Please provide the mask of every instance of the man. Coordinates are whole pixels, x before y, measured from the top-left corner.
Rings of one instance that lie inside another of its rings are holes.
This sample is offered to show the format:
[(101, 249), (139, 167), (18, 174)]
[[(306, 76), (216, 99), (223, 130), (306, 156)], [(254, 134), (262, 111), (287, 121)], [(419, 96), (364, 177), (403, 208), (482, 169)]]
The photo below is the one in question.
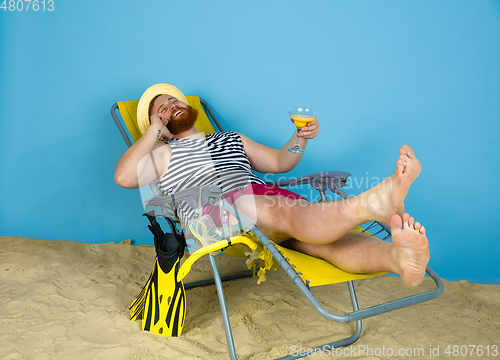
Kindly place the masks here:
[[(255, 142), (243, 134), (228, 132), (204, 136), (200, 135), (194, 125), (197, 115), (196, 110), (187, 105), (187, 100), (179, 89), (169, 84), (155, 84), (145, 91), (138, 104), (138, 123), (143, 135), (120, 159), (115, 170), (115, 180), (117, 184), (126, 188), (137, 188), (157, 179), (161, 192), (175, 192), (191, 186), (207, 185), (215, 181), (232, 201), (233, 206), (246, 217), (253, 220), (263, 233), (277, 243), (329, 261), (344, 270), (357, 273), (374, 272), (391, 272), (399, 274), (404, 284), (410, 287), (416, 286), (422, 282), (429, 259), (429, 247), (424, 227), (404, 211), (404, 200), (411, 184), (420, 174), (421, 166), (412, 149), (408, 145), (401, 146), (399, 157), (396, 161), (396, 172), (372, 188), (350, 199), (318, 204), (312, 204), (300, 196), (283, 189), (266, 186), (264, 182), (251, 173), (251, 169), (265, 173), (282, 173), (292, 170), (301, 159), (301, 155), (288, 152), (287, 148), (295, 143), (295, 136), (281, 149), (275, 149)], [(375, 220), (390, 225), (392, 232), (392, 244), (367, 235), (349, 232), (357, 226)], [(300, 147), (304, 148), (308, 140), (317, 137), (319, 130), (319, 124), (316, 118), (298, 134)], [(189, 221), (193, 214), (192, 210), (182, 209), (181, 220)], [(204, 209), (204, 213), (210, 213), (211, 209)]]

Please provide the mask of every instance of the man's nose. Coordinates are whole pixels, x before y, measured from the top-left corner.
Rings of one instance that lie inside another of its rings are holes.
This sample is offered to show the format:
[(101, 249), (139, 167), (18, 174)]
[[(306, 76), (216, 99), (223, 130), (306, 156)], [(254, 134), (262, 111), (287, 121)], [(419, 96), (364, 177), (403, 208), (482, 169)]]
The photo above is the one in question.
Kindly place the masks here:
[(178, 109), (177, 108), (175, 105), (176, 104), (172, 104), (169, 108), (169, 117), (171, 121), (173, 117), (173, 116)]

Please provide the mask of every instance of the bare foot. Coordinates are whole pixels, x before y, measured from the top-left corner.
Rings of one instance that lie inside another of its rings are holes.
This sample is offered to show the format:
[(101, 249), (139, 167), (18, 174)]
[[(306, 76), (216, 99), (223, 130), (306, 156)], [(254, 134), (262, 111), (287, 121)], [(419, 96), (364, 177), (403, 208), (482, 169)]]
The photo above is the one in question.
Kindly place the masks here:
[(412, 148), (407, 145), (403, 145), (400, 149), (400, 156), (396, 164), (396, 172), (371, 189), (361, 195), (367, 197), (368, 209), (371, 217), (370, 220), (376, 220), (384, 223), (389, 224), (391, 217), (396, 214), (402, 217), (405, 209), (404, 204), (404, 200), (412, 183), (417, 178), (421, 171), (421, 165), (419, 161), (416, 157)]
[(416, 157), (412, 148), (407, 145), (403, 145), (400, 149), (400, 157), (397, 162), (396, 167), (397, 169), (395, 174), (398, 180), (397, 185), (396, 194), (395, 195), (399, 197), (405, 198), (410, 186), (413, 182), (419, 175), (421, 171), (422, 167), (419, 161)]
[(426, 267), (430, 257), (428, 240), (426, 236), (424, 226), (414, 220), (415, 219), (405, 212), (402, 219), (399, 215), (393, 215), (390, 220), (390, 224), (392, 235), (392, 240), (394, 245), (393, 258), (399, 271), (402, 280), (405, 285), (410, 287), (414, 287), (418, 285), (422, 282), (425, 275)]

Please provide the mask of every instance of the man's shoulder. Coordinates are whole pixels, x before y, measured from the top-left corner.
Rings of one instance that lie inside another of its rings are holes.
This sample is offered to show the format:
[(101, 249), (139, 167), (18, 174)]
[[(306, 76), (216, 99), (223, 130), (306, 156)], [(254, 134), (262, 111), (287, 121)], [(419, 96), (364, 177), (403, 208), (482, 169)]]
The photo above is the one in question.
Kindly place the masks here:
[(233, 136), (234, 134), (238, 134), (237, 132), (229, 130), (224, 130), (226, 131), (217, 132), (207, 135), (208, 136)]
[(206, 139), (228, 139), (226, 138), (238, 139), (240, 138), (240, 134), (234, 131), (221, 131), (223, 132), (218, 132), (207, 135)]
[(160, 153), (164, 155), (170, 155), (172, 151), (171, 148), (170, 144), (168, 143), (166, 139), (161, 139), (163, 140), (158, 140), (153, 149), (155, 153)]

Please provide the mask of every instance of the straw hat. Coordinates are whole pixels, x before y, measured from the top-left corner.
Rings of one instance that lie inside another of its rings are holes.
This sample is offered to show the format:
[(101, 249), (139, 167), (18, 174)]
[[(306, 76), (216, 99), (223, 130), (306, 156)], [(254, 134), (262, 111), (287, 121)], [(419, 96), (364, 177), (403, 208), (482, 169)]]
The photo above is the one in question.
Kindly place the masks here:
[(166, 94), (170, 95), (187, 104), (189, 103), (186, 98), (182, 92), (176, 87), (172, 85), (164, 83), (159, 83), (149, 87), (143, 94), (140, 99), (138, 104), (137, 111), (137, 122), (140, 130), (143, 135), (150, 125), (149, 110), (150, 104), (153, 99), (158, 95), (162, 94)]

